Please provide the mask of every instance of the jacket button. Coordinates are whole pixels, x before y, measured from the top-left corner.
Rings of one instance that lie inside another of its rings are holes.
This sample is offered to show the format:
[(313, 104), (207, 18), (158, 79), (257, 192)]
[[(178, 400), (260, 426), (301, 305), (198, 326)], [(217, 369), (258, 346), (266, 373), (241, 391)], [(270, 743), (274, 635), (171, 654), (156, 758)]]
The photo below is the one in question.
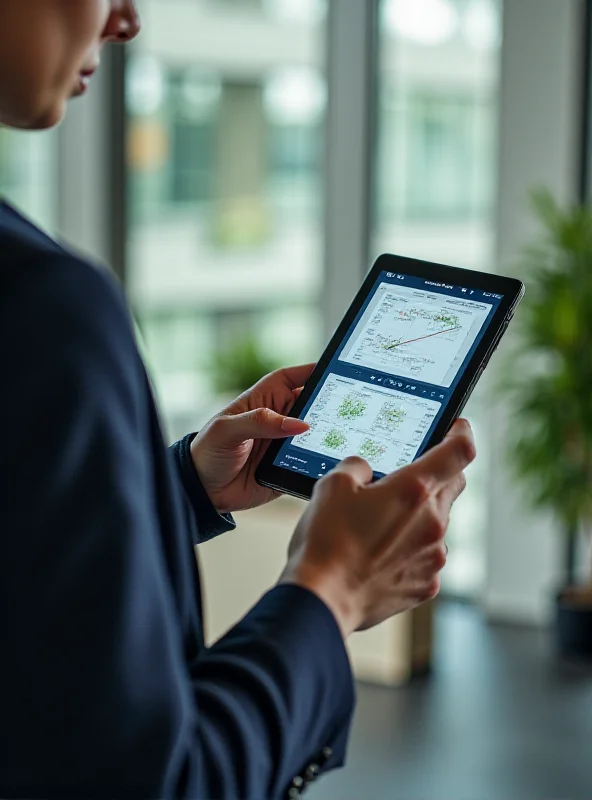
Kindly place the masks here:
[(302, 776), (296, 776), (292, 781), (292, 787), (298, 790), (302, 789), (302, 788), (304, 784), (304, 780)]
[(288, 797), (288, 800), (300, 800), (301, 796), (301, 794), (300, 790), (294, 787), (293, 787), (289, 789), (287, 797)]
[(331, 747), (325, 747), (322, 751), (321, 757), (323, 762), (325, 763), (327, 762), (331, 759), (333, 755), (333, 751)]
[(304, 777), (305, 781), (310, 783), (315, 781), (319, 774), (320, 770), (319, 766), (316, 764), (310, 764), (307, 768), (305, 772)]

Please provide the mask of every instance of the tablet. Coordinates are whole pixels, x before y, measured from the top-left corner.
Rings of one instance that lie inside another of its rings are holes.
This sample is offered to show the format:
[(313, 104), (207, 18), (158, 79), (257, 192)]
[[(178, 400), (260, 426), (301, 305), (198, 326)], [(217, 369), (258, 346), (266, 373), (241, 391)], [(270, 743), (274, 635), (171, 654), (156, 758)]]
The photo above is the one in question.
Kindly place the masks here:
[(451, 267), (393, 255), (383, 255), (376, 261), (289, 415), (306, 421), (311, 429), (304, 434), (272, 443), (257, 469), (256, 480), (263, 485), (308, 500), (316, 483), (346, 456), (357, 455), (370, 462), (376, 480), (410, 463), (442, 439), (460, 414), (510, 322), (524, 293), (524, 285), (516, 279)]

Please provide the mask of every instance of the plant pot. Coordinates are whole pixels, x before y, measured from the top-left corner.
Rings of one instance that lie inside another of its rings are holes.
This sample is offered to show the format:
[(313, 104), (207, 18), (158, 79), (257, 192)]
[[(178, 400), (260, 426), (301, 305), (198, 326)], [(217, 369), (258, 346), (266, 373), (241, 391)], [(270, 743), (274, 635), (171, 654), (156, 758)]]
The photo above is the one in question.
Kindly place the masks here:
[(556, 630), (559, 653), (564, 656), (592, 660), (592, 587), (570, 587), (559, 592), (556, 598)]

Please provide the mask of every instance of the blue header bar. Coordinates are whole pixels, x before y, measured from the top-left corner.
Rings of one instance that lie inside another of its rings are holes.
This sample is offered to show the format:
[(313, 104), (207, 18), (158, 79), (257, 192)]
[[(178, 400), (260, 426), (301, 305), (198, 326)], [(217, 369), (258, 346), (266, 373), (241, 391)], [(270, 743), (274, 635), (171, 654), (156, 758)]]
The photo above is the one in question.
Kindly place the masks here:
[(415, 276), (411, 276), (400, 273), (383, 272), (380, 280), (397, 285), (402, 285), (427, 291), (431, 290), (437, 293), (460, 298), (496, 305), (503, 299), (503, 295), (499, 294), (486, 292), (469, 286), (457, 286), (429, 280)]

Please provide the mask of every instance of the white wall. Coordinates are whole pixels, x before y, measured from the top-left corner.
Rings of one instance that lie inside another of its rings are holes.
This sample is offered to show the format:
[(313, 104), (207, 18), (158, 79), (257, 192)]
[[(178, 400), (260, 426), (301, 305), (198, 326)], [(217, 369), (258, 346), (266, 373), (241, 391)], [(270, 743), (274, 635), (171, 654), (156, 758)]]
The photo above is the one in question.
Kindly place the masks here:
[[(512, 265), (521, 249), (537, 232), (527, 202), (528, 191), (540, 185), (550, 188), (560, 201), (575, 200), (579, 146), (579, 97), (583, 4), (580, 0), (505, 0), (505, 8), (501, 90), (500, 153), (498, 228), (498, 262), (501, 272), (513, 273)], [(548, 517), (529, 513), (519, 488), (514, 484), (505, 464), (505, 430), (506, 409), (498, 403), (491, 415), (492, 446), (488, 571), (485, 606), (490, 618), (543, 624), (548, 620), (551, 610), (551, 592), (561, 579), (562, 545), (557, 525)]]
[[(286, 497), (262, 509), (236, 514), (237, 530), (198, 547), (198, 556), (203, 568), (201, 573), (204, 589), (206, 634), (208, 642), (216, 641), (246, 613), (268, 589), (274, 586), (285, 565), (288, 546), (293, 531), (306, 504), (293, 498)], [(408, 678), (412, 668), (411, 653), (412, 634), (410, 615), (401, 615), (370, 631), (357, 634), (349, 640), (348, 646), (354, 671), (358, 679), (386, 685), (395, 685)]]

